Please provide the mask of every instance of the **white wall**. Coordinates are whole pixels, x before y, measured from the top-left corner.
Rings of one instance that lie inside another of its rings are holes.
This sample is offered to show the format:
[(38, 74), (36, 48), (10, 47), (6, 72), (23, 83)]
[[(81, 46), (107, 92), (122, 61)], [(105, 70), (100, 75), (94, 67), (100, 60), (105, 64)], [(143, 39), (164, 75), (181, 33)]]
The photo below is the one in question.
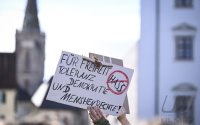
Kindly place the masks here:
[(139, 45), (139, 60), (138, 64), (139, 68), (138, 75), (139, 80), (138, 89), (138, 118), (141, 119), (145, 119), (154, 117), (154, 110), (155, 101), (154, 97), (155, 76), (155, 0), (141, 0), (141, 33)]

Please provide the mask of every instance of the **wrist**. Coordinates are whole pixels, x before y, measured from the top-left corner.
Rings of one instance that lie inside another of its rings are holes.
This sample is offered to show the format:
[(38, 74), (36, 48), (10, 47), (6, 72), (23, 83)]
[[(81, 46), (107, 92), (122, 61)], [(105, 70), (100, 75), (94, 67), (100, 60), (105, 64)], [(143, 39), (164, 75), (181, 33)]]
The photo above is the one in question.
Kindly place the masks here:
[(121, 120), (126, 119), (126, 116), (124, 115), (120, 115), (122, 116), (118, 116), (117, 118), (119, 121), (123, 121)]
[(116, 118), (120, 121), (120, 123), (123, 125), (130, 125), (130, 123), (127, 118), (126, 115), (122, 115)]

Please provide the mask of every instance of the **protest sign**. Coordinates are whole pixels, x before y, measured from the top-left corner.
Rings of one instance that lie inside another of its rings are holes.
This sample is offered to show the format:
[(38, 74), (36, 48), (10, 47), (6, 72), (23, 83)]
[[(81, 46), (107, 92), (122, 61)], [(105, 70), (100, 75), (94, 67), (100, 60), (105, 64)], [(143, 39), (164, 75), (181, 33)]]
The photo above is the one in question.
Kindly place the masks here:
[(134, 70), (115, 65), (112, 65), (100, 62), (97, 63), (96, 61), (89, 58), (72, 53), (62, 51), (60, 59), (58, 63), (56, 71), (48, 92), (46, 99), (49, 100), (68, 105), (85, 109), (91, 106), (95, 106), (99, 107), (102, 111), (104, 113), (116, 116), (119, 112), (119, 111), (123, 104), (130, 82)]
[[(103, 55), (92, 53), (90, 51), (89, 56), (89, 58), (94, 58), (94, 57), (98, 59), (99, 61), (109, 63), (116, 65), (124, 67), (123, 66), (123, 60), (121, 59), (111, 57)], [(130, 114), (129, 105), (128, 98), (127, 94), (124, 100), (123, 106), (126, 112), (126, 114)]]

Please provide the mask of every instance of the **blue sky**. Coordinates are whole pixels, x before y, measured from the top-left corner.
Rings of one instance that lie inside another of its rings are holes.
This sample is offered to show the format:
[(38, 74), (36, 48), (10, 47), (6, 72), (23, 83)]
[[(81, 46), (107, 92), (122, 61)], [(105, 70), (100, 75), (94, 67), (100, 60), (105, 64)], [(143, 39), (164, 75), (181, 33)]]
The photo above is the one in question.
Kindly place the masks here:
[[(45, 65), (45, 79), (54, 74), (57, 63), (62, 50), (74, 53), (81, 55), (88, 56), (88, 53), (91, 52), (105, 55), (123, 59), (134, 44), (136, 42), (139, 40), (140, 30), (140, 4), (139, 0), (38, 0), (38, 5), (40, 25), (41, 29), (46, 35), (46, 46), (45, 50), (46, 54)], [(15, 33), (16, 29), (22, 30), (21, 29), (23, 23), (24, 13), (26, 5), (27, 0), (0, 0), (0, 52), (11, 52), (15, 51)]]

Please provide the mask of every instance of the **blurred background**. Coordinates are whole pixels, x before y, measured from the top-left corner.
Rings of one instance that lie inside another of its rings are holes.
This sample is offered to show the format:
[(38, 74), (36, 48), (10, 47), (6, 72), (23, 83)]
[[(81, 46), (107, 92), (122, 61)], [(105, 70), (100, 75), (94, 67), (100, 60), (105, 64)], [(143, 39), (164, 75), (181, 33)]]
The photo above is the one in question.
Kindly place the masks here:
[[(45, 100), (45, 96), (58, 62), (62, 50), (90, 57), (88, 53), (94, 53), (110, 57), (111, 64), (116, 60), (122, 61), (124, 66), (135, 70), (127, 95), (129, 107), (129, 112), (127, 116), (131, 124), (144, 125), (200, 125), (200, 94), (199, 90), (200, 86), (200, 77), (197, 75), (200, 74), (200, 37), (199, 33), (200, 25), (200, 0), (138, 0), (103, 0), (99, 1), (93, 0), (59, 0), (0, 0), (0, 124), (10, 124), (51, 125), (55, 124), (60, 125), (87, 125), (92, 124), (86, 110), (80, 109), (52, 102)], [(120, 125), (115, 116), (108, 116), (109, 121), (114, 125)]]

